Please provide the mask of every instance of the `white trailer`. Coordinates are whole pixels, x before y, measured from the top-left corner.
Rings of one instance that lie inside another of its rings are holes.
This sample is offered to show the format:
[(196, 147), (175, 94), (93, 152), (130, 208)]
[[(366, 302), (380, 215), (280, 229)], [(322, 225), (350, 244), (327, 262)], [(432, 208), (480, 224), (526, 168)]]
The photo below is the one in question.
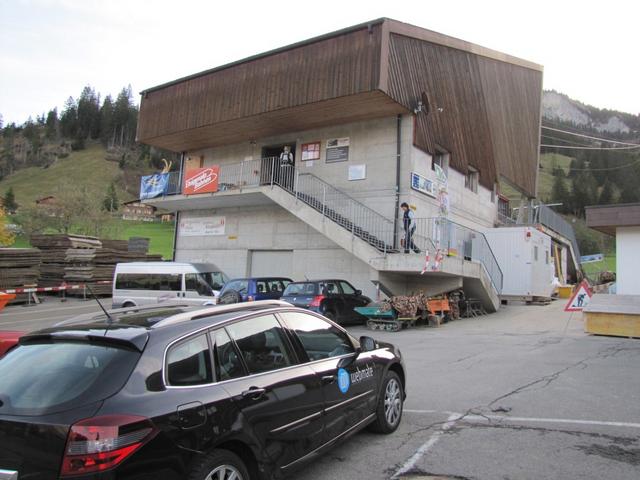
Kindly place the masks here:
[(519, 299), (531, 301), (537, 299), (550, 297), (554, 289), (554, 266), (551, 237), (535, 228), (518, 226), (487, 229), (485, 235), (490, 246), (503, 273), (503, 286), (501, 298), (506, 299)]

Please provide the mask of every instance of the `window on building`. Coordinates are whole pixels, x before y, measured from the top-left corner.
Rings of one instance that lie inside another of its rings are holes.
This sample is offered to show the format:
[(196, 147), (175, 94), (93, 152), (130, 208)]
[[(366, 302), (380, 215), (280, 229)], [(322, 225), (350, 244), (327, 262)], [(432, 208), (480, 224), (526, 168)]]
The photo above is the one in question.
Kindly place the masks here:
[(478, 170), (470, 166), (469, 165), (468, 171), (465, 177), (465, 187), (477, 194), (478, 188), (479, 174)]
[(445, 175), (448, 173), (449, 158), (449, 154), (442, 150), (436, 149), (436, 153), (432, 158), (432, 163), (431, 167), (433, 171), (437, 171), (437, 166), (441, 168)]

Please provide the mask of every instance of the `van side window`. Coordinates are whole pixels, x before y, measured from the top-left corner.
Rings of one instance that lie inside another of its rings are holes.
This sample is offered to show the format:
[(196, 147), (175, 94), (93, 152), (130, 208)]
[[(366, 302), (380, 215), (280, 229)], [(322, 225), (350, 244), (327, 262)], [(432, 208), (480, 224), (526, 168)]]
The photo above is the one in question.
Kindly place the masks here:
[(181, 291), (181, 274), (159, 274), (129, 273), (119, 273), (116, 279), (116, 289), (133, 290), (148, 290)]
[(172, 347), (167, 356), (167, 381), (170, 386), (186, 386), (206, 384), (213, 382), (209, 345), (206, 334), (201, 334)]

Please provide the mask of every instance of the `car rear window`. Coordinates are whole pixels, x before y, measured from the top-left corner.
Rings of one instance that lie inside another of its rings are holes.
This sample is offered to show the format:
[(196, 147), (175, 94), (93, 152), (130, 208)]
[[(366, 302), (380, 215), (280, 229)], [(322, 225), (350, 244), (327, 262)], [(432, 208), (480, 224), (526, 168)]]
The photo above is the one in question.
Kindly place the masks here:
[(287, 286), (284, 292), (283, 296), (300, 295), (315, 295), (316, 289), (316, 283), (292, 283)]
[(136, 351), (118, 347), (76, 342), (48, 342), (42, 343), (21, 345), (0, 360), (0, 414), (41, 415), (63, 411), (99, 401), (112, 395), (121, 389), (135, 366), (140, 354)]

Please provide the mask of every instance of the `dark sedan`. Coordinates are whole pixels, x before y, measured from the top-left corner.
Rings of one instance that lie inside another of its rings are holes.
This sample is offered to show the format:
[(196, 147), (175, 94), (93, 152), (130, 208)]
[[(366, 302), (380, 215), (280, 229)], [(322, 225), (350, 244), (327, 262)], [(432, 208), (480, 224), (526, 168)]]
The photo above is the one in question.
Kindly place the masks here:
[(289, 284), (280, 299), (298, 307), (307, 309), (321, 314), (328, 318), (341, 324), (352, 323), (364, 323), (367, 319), (356, 312), (353, 308), (365, 306), (371, 303), (371, 299), (363, 295), (361, 291), (355, 288), (346, 280), (326, 279), (301, 282), (294, 282)]
[(88, 479), (226, 479), (271, 479), (294, 471), (314, 457), (365, 427), (384, 433), (394, 432), (401, 420), (407, 378), (400, 353), (394, 346), (365, 337), (356, 339), (340, 327), (321, 316), (278, 301), (263, 301), (205, 308), (161, 306), (131, 312), (125, 309), (78, 323), (72, 322), (22, 336), (17, 346), (0, 359), (0, 479), (38, 480), (62, 478)]

